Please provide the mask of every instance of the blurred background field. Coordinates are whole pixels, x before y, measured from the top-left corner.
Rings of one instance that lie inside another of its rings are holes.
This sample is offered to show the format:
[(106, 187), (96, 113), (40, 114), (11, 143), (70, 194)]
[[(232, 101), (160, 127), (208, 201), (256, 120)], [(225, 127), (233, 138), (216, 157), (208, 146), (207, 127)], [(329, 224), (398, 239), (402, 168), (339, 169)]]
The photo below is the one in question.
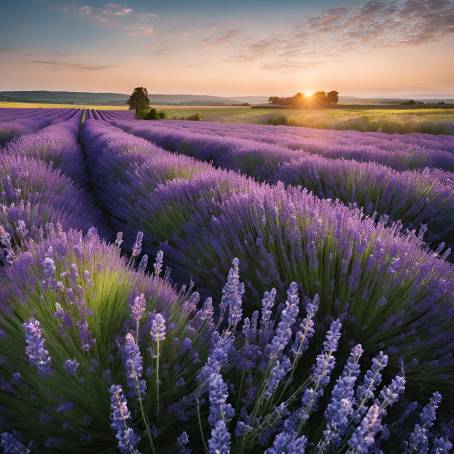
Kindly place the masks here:
[(386, 132), (391, 133), (398, 133), (419, 132), (435, 134), (454, 134), (454, 109), (446, 108), (394, 108), (388, 107), (378, 108), (370, 107), (364, 108), (350, 107), (339, 107), (331, 109), (297, 109), (234, 107), (203, 107), (173, 106), (171, 107), (159, 107), (171, 118), (183, 119), (199, 114), (201, 120), (240, 123), (273, 124), (285, 124), (293, 126), (301, 126), (314, 128)]

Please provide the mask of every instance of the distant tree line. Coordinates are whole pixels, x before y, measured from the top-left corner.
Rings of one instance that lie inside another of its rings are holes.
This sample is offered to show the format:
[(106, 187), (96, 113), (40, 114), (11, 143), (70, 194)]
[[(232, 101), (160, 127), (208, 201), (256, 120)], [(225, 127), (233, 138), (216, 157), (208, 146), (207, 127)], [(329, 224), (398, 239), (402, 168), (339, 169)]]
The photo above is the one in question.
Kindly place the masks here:
[(339, 98), (339, 93), (334, 90), (329, 92), (321, 91), (316, 91), (312, 96), (307, 96), (302, 93), (298, 93), (291, 97), (274, 97), (276, 96), (269, 97), (269, 104), (286, 107), (297, 108), (327, 107), (338, 104)]

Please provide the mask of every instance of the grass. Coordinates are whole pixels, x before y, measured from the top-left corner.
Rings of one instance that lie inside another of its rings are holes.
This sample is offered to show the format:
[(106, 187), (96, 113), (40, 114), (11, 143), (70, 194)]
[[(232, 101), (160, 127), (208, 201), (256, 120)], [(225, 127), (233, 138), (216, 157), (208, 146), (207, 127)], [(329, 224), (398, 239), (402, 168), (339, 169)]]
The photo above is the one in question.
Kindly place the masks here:
[(48, 103), (38, 103), (16, 102), (12, 102), (0, 101), (0, 108), (61, 108), (68, 109), (72, 108), (77, 109), (85, 109), (108, 110), (126, 110), (129, 108), (127, 106), (119, 105), (94, 105), (72, 104)]
[(310, 110), (306, 109), (301, 110), (289, 109), (251, 109), (247, 107), (207, 107), (203, 106), (197, 107), (160, 107), (165, 111), (169, 118), (186, 118), (195, 114), (199, 113), (204, 121), (219, 121), (235, 123), (278, 124), (285, 124), (293, 126), (302, 126), (315, 128), (344, 129), (350, 129), (362, 131), (373, 131), (395, 133), (422, 132), (436, 134), (454, 134), (454, 109), (444, 108), (366, 108), (340, 107), (333, 109)]

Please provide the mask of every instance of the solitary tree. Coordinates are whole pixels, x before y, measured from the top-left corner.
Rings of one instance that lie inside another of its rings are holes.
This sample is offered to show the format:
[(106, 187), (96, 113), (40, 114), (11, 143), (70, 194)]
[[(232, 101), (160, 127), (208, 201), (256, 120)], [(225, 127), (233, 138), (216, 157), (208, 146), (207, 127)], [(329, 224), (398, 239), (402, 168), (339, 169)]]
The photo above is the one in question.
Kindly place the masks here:
[(134, 109), (136, 112), (136, 117), (140, 112), (145, 112), (149, 109), (150, 101), (148, 95), (147, 88), (142, 87), (135, 88), (128, 101), (129, 109), (132, 110)]
[(328, 104), (338, 104), (339, 98), (339, 93), (336, 91), (334, 90), (327, 93), (327, 98)]

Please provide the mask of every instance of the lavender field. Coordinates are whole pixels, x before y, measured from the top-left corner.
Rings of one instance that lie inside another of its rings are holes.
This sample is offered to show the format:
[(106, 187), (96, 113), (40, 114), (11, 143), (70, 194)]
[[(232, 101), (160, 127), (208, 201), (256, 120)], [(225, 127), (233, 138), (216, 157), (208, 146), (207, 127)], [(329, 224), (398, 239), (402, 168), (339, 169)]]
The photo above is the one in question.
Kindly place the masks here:
[(450, 453), (454, 436), (454, 186), (454, 136), (323, 130), (298, 127), (171, 120), (151, 121), (135, 120), (130, 112), (65, 109), (0, 109), (0, 447), (6, 453), (270, 453)]

